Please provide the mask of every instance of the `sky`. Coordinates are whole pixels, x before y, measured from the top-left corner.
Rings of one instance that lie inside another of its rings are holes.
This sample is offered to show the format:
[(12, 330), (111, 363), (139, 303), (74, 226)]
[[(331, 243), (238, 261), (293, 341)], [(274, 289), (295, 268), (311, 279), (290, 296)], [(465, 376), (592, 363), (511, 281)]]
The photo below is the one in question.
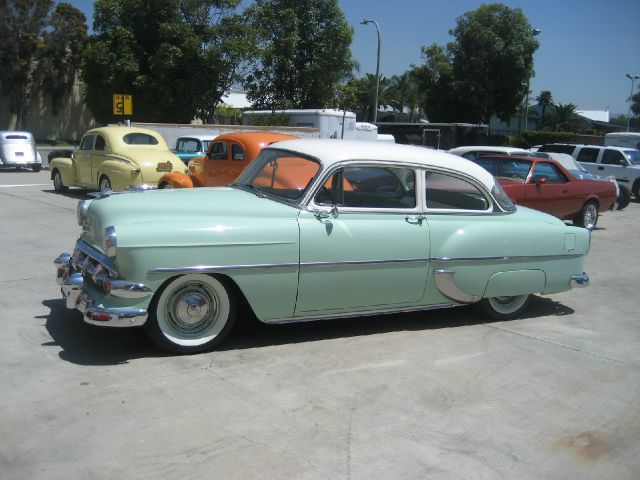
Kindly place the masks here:
[[(612, 115), (627, 114), (632, 81), (625, 77), (626, 73), (640, 75), (640, 0), (502, 0), (504, 4), (512, 8), (521, 8), (533, 27), (542, 30), (537, 39), (541, 45), (534, 55), (535, 76), (531, 80), (531, 103), (542, 90), (550, 90), (556, 103), (573, 103), (581, 110), (609, 110)], [(377, 32), (373, 24), (361, 25), (360, 21), (364, 18), (377, 21), (381, 31), (381, 51), (380, 74), (387, 77), (407, 71), (411, 65), (422, 64), (421, 47), (435, 43), (444, 45), (453, 39), (448, 32), (455, 27), (457, 18), (487, 2), (475, 0), (337, 0), (353, 30), (352, 56), (360, 65), (359, 77), (369, 73), (376, 74)], [(85, 12), (91, 29), (94, 0), (64, 0)], [(640, 84), (638, 79), (633, 87), (636, 93)]]

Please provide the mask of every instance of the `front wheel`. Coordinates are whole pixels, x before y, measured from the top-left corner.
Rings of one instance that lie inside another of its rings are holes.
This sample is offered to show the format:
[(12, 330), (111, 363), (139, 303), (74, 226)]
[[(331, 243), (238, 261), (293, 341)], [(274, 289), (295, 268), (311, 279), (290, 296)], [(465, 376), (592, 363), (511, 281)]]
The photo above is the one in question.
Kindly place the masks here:
[(586, 202), (581, 211), (576, 217), (573, 223), (578, 226), (583, 227), (589, 230), (593, 230), (596, 226), (598, 218), (598, 208), (597, 204), (593, 201)]
[(203, 274), (188, 274), (174, 278), (158, 293), (150, 305), (149, 318), (145, 325), (145, 329), (148, 335), (159, 347), (174, 353), (195, 353), (208, 350), (222, 342), (231, 329), (235, 321), (237, 307), (234, 292), (228, 280)]
[(100, 192), (104, 193), (104, 192), (112, 190), (112, 186), (110, 181), (108, 177), (104, 174), (100, 179), (99, 186)]
[(527, 306), (530, 297), (529, 293), (524, 295), (486, 298), (482, 299), (479, 305), (483, 312), (490, 317), (497, 320), (509, 320), (517, 317)]
[(55, 191), (61, 193), (59, 192), (64, 192), (68, 189), (63, 183), (61, 175), (59, 171), (58, 170), (54, 170), (53, 175), (53, 182)]

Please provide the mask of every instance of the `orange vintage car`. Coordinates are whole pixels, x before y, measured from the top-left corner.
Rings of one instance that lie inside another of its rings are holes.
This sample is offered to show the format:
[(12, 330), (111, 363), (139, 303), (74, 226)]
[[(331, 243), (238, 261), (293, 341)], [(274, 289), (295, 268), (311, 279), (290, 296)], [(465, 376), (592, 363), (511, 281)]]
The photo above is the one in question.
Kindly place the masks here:
[(296, 139), (297, 137), (289, 135), (267, 132), (241, 132), (222, 134), (211, 141), (205, 157), (197, 157), (188, 162), (188, 175), (175, 171), (162, 176), (158, 183), (158, 188), (186, 188), (216, 186), (221, 186), (233, 182), (240, 173), (258, 154), (265, 147), (273, 143), (285, 140)]

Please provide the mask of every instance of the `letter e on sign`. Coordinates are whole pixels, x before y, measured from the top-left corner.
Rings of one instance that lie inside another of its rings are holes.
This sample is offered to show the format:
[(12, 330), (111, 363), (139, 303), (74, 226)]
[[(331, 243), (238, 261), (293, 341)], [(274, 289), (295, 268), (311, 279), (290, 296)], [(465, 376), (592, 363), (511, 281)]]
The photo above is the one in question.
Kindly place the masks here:
[(133, 111), (132, 106), (132, 95), (122, 94), (113, 94), (113, 107), (114, 115), (132, 115)]

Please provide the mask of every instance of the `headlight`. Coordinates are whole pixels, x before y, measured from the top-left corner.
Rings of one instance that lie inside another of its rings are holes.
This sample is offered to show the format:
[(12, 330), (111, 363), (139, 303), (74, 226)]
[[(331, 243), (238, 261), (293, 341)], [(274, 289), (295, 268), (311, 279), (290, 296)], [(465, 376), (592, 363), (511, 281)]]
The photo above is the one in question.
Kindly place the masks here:
[(77, 220), (79, 225), (83, 227), (83, 223), (87, 216), (87, 213), (89, 205), (91, 201), (92, 200), (82, 200), (78, 202), (77, 209)]
[(110, 226), (105, 228), (104, 233), (102, 245), (105, 253), (111, 260), (115, 259), (117, 252), (117, 240), (115, 227)]

